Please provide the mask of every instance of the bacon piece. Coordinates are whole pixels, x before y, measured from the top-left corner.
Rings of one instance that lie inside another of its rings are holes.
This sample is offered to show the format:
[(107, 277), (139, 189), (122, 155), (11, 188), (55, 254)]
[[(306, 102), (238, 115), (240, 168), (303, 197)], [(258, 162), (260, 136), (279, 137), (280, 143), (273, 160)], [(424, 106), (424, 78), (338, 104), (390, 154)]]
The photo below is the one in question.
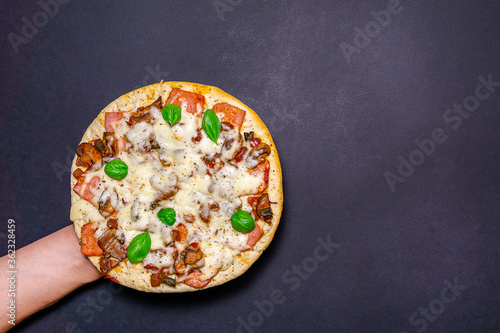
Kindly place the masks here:
[(121, 120), (123, 117), (124, 112), (107, 112), (109, 113), (105, 113), (105, 124), (106, 132), (113, 133), (114, 133), (115, 127), (117, 122)]
[(181, 107), (183, 101), (187, 102), (187, 112), (194, 114), (198, 113), (198, 105), (203, 109), (205, 102), (205, 97), (202, 95), (197, 93), (185, 91), (174, 87), (170, 93), (168, 98), (165, 104), (173, 104)]
[(96, 202), (93, 201), (94, 195), (91, 191), (91, 189), (96, 187), (96, 185), (100, 182), (100, 178), (98, 176), (94, 176), (90, 181), (89, 183), (85, 183), (85, 178), (87, 171), (85, 171), (80, 177), (74, 187), (73, 190), (83, 198), (96, 206)]
[(261, 178), (263, 182), (259, 187), (254, 194), (262, 193), (268, 186), (269, 176), (270, 164), (268, 160), (267, 159), (262, 162), (261, 162), (254, 168), (247, 171), (253, 176)]
[(263, 231), (259, 225), (257, 224), (256, 224), (254, 229), (252, 232), (248, 233), (248, 239), (247, 244), (250, 248), (253, 247), (262, 236), (263, 235)]
[(81, 254), (88, 256), (102, 256), (103, 253), (98, 244), (98, 240), (94, 237), (95, 229), (91, 222), (84, 225), (81, 230)]
[(244, 119), (246, 113), (245, 111), (227, 103), (219, 103), (213, 106), (213, 110), (218, 116), (221, 122), (228, 122), (232, 125), (239, 130)]
[(204, 287), (209, 284), (212, 279), (212, 278), (206, 279), (208, 280), (201, 281), (200, 278), (202, 274), (198, 271), (194, 271), (194, 272), (190, 274), (188, 278), (183, 281), (183, 283), (191, 287), (200, 289)]

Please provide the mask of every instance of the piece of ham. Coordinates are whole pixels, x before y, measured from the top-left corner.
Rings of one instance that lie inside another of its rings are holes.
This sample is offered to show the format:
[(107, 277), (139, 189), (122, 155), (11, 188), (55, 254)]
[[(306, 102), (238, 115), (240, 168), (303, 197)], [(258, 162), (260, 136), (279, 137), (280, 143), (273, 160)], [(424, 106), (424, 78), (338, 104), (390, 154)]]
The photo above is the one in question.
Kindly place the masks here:
[(261, 162), (254, 168), (248, 171), (250, 174), (263, 180), (261, 184), (252, 194), (259, 194), (266, 190), (268, 186), (269, 176), (270, 164), (268, 160), (267, 159), (262, 162)]
[(91, 222), (84, 225), (81, 230), (81, 254), (88, 256), (102, 256), (103, 252), (99, 246), (97, 238), (94, 235), (96, 229)]
[(213, 106), (213, 110), (219, 118), (221, 122), (227, 122), (239, 130), (243, 122), (246, 113), (245, 111), (227, 103), (218, 103)]
[(196, 114), (198, 113), (199, 109), (203, 110), (205, 102), (205, 97), (200, 94), (183, 90), (174, 87), (170, 93), (166, 101), (165, 105), (172, 104), (182, 107), (182, 102), (185, 102), (187, 105), (186, 111), (189, 113)]

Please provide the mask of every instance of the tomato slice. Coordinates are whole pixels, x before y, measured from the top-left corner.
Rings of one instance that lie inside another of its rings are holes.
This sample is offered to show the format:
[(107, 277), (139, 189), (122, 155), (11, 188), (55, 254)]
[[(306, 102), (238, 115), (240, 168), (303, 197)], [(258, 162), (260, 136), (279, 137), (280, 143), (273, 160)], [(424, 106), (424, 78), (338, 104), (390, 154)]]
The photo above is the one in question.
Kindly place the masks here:
[(103, 252), (99, 246), (98, 247), (98, 242), (97, 237), (96, 239), (94, 235), (95, 231), (95, 227), (94, 229), (93, 224), (91, 222), (84, 225), (81, 230), (81, 254), (88, 256), (102, 256)]
[(263, 181), (254, 194), (262, 193), (268, 186), (269, 176), (270, 164), (268, 160), (266, 159), (258, 164), (254, 169), (248, 170), (249, 173), (254, 176), (262, 179)]
[(183, 101), (187, 103), (187, 112), (194, 114), (198, 113), (198, 105), (203, 109), (205, 102), (205, 97), (202, 95), (197, 93), (185, 91), (174, 87), (170, 93), (168, 98), (166, 101), (165, 105), (169, 104), (173, 104), (181, 107)]
[(232, 124), (236, 128), (239, 130), (243, 122), (246, 113), (245, 111), (227, 103), (219, 103), (213, 106), (213, 110), (218, 116), (221, 122), (228, 122)]

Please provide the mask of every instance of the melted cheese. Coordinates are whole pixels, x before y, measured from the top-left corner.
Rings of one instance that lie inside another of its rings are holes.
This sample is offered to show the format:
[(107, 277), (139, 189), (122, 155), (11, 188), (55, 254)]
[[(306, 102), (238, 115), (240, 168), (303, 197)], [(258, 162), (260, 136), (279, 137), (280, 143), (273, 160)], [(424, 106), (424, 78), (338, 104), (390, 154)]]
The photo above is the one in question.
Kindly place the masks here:
[(72, 204), (70, 212), (70, 219), (73, 221), (83, 219), (89, 222), (96, 221), (100, 221), (104, 219), (102, 215), (99, 212), (97, 208), (85, 199), (81, 199)]
[[(97, 201), (102, 194), (104, 199), (113, 194), (113, 207), (118, 208), (116, 215), (120, 230), (124, 236), (126, 246), (139, 234), (148, 230), (151, 237), (151, 252), (143, 261), (144, 266), (150, 264), (158, 268), (172, 266), (174, 262), (173, 255), (175, 248), (166, 245), (172, 242), (172, 230), (177, 228), (180, 222), (188, 229), (187, 244), (175, 242), (176, 249), (180, 252), (189, 244), (197, 242), (204, 254), (204, 265), (200, 269), (203, 275), (202, 280), (213, 277), (218, 271), (227, 269), (238, 254), (247, 249), (248, 235), (235, 231), (231, 226), (230, 218), (235, 211), (243, 209), (251, 213), (251, 208), (243, 196), (254, 193), (256, 188), (262, 185), (263, 179), (250, 174), (244, 163), (233, 165), (226, 160), (234, 155), (234, 151), (222, 151), (225, 139), (240, 135), (234, 130), (220, 135), (216, 145), (201, 128), (203, 110), (199, 109), (196, 115), (186, 112), (187, 105), (183, 101), (181, 105), (182, 119), (172, 126), (164, 120), (159, 109), (152, 106), (150, 110), (152, 117), (151, 122), (139, 122), (132, 126), (127, 125), (128, 114), (116, 124), (115, 133), (117, 139), (125, 137), (129, 143), (127, 151), (122, 151), (116, 157), (128, 165), (128, 175), (122, 180), (113, 180), (104, 173), (103, 168), (85, 175), (88, 183), (95, 175), (101, 179), (101, 183), (91, 190)], [(71, 219), (103, 220), (97, 209), (82, 198), (72, 206)], [(164, 225), (158, 218), (156, 213), (163, 208), (173, 208), (176, 213), (176, 223), (172, 226)], [(211, 211), (210, 222), (203, 222), (199, 216), (202, 205), (215, 205), (219, 208)], [(204, 159), (213, 160), (222, 153), (223, 160), (218, 160), (217, 167), (208, 168)], [(182, 223), (188, 214), (195, 218), (191, 223)], [(192, 139), (200, 135), (201, 139), (196, 142)], [(151, 148), (153, 140), (159, 147)]]

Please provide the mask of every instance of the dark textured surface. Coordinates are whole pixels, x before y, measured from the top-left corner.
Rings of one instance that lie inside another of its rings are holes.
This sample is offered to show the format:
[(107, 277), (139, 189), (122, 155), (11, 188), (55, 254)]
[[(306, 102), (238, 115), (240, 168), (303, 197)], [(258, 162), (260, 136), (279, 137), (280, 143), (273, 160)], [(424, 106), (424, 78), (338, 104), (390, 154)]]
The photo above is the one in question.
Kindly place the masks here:
[[(248, 272), (230, 283), (207, 291), (175, 295), (151, 295), (126, 289), (117, 291), (111, 282), (99, 281), (83, 288), (22, 323), (13, 331), (20, 332), (181, 332), (219, 332), (250, 331), (274, 332), (498, 332), (500, 322), (499, 239), (500, 87), (479, 88), (479, 94), (485, 97), (471, 114), (446, 111), (476, 92), (480, 76), (500, 82), (500, 4), (495, 1), (401, 1), (383, 27), (374, 25), (372, 11), (386, 10), (388, 1), (198, 1), (194, 2), (69, 1), (15, 52), (8, 38), (9, 32), (21, 35), (25, 19), (31, 23), (41, 8), (35, 0), (2, 2), (0, 17), (1, 114), (0, 118), (1, 254), (6, 254), (7, 219), (16, 220), (18, 248), (70, 224), (69, 162), (84, 130), (105, 105), (134, 88), (162, 80), (182, 80), (215, 85), (240, 99), (254, 109), (268, 125), (280, 153), (284, 177), (285, 207), (281, 225), (271, 246)], [(401, 158), (418, 164), (395, 183), (393, 192), (384, 176), (385, 172), (397, 173)], [(427, 144), (428, 155), (416, 152), (415, 140), (431, 139), (433, 131), (442, 143)], [(317, 237), (336, 243), (330, 253), (314, 251), (321, 244)], [(352, 45), (349, 60), (341, 50), (342, 42)], [(444, 289), (456, 282), (463, 290)], [(273, 297), (281, 302), (270, 307), (268, 300)], [(359, 35), (367, 26), (372, 37)], [(217, 13), (216, 5), (221, 6), (228, 11)]]

